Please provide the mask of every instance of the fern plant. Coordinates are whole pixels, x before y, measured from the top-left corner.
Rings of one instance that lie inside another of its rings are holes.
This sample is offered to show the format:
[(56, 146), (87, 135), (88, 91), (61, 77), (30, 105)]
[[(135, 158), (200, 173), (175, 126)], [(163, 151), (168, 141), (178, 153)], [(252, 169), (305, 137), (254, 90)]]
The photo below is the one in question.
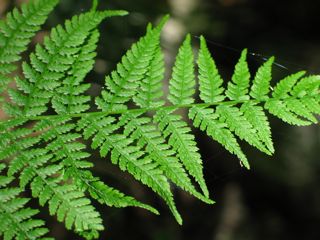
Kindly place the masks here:
[[(279, 81), (274, 88), (270, 86), (273, 61), (273, 56), (259, 68), (255, 76), (251, 77), (246, 59), (247, 49), (242, 52), (233, 75), (226, 88), (206, 44), (204, 37), (200, 37), (200, 48), (197, 58), (193, 52), (190, 35), (186, 37), (178, 52), (169, 83), (168, 103), (164, 100), (162, 88), (165, 68), (164, 59), (160, 44), (161, 31), (169, 16), (165, 16), (156, 27), (149, 24), (145, 35), (127, 51), (116, 68), (105, 80), (105, 86), (100, 95), (94, 99), (98, 110), (89, 105), (92, 98), (86, 94), (91, 85), (83, 81), (93, 67), (99, 36), (98, 25), (108, 17), (125, 15), (126, 11), (97, 11), (97, 0), (90, 11), (73, 17), (64, 24), (53, 28), (42, 44), (38, 44), (28, 60), (21, 63), (23, 75), (14, 72), (22, 53), (54, 7), (58, 4), (58, 0), (34, 0), (22, 6), (21, 10), (13, 9), (0, 24), (0, 79), (1, 93), (8, 93), (10, 98), (2, 102), (2, 107), (9, 117), (0, 122), (0, 230), (0, 234), (6, 239), (44, 239), (49, 230), (44, 227), (45, 222), (34, 218), (38, 211), (27, 207), (28, 199), (22, 195), (30, 191), (33, 198), (38, 199), (39, 205), (49, 207), (49, 213), (65, 224), (66, 228), (72, 230), (87, 239), (96, 239), (104, 227), (100, 214), (93, 205), (92, 201), (115, 207), (126, 207), (131, 206), (143, 208), (159, 215), (156, 209), (107, 185), (90, 170), (93, 166), (88, 148), (99, 151), (101, 158), (111, 162), (151, 189), (165, 201), (178, 223), (182, 225), (182, 219), (175, 204), (170, 184), (172, 183), (205, 203), (212, 204), (203, 173), (202, 161), (191, 127), (178, 111), (185, 108), (194, 127), (199, 128), (233, 154), (239, 158), (241, 164), (249, 170), (250, 164), (237, 139), (245, 141), (257, 149), (269, 155), (274, 154), (274, 149), (267, 112), (292, 125), (304, 126), (317, 123), (317, 116), (320, 112), (319, 75), (305, 76), (305, 72), (298, 72)], [(200, 102), (195, 100), (197, 78), (199, 82)], [(7, 87), (13, 80), (18, 88)]]

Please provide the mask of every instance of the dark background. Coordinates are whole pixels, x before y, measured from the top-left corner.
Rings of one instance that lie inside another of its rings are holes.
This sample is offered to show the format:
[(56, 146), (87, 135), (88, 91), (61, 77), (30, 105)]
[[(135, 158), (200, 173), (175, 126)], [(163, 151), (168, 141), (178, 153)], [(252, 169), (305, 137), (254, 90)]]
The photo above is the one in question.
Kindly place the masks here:
[[(250, 172), (240, 167), (238, 160), (223, 149), (220, 145), (206, 137), (204, 133), (194, 130), (203, 158), (205, 177), (212, 197), (217, 203), (211, 207), (189, 196), (178, 189), (174, 189), (177, 205), (184, 219), (184, 226), (178, 225), (163, 202), (148, 189), (139, 184), (110, 164), (108, 160), (97, 158), (95, 172), (108, 183), (137, 198), (158, 208), (162, 214), (158, 217), (142, 210), (130, 208), (118, 209), (96, 205), (103, 215), (106, 231), (101, 235), (101, 239), (192, 240), (271, 240), (275, 239), (306, 240), (320, 240), (320, 163), (319, 159), (320, 137), (320, 126), (302, 127), (291, 127), (270, 116), (276, 152), (272, 158), (258, 152), (246, 144), (242, 144), (244, 152), (248, 155), (252, 168)], [(312, 74), (319, 74), (320, 58), (320, 19), (319, 15), (320, 1), (310, 0), (259, 0), (173, 0), (164, 1), (160, 0), (111, 0), (105, 1), (101, 0), (100, 9), (124, 9), (130, 12), (128, 17), (107, 19), (101, 26), (102, 35), (96, 67), (86, 81), (94, 83), (93, 93), (98, 94), (105, 75), (113, 69), (126, 49), (143, 34), (148, 22), (156, 23), (166, 12), (172, 16), (163, 33), (163, 47), (165, 51), (168, 67), (172, 64), (178, 47), (186, 33), (190, 32), (193, 36), (195, 50), (199, 43), (197, 37), (202, 34), (210, 41), (208, 45), (224, 78), (229, 79), (241, 49), (248, 47), (250, 68), (253, 73), (266, 57), (276, 55), (276, 63), (273, 72), (275, 82), (286, 75), (303, 69)], [(62, 0), (44, 28), (49, 29), (73, 15), (90, 8), (91, 1)], [(50, 218), (48, 225), (53, 235), (60, 239), (78, 239), (80, 238), (65, 230), (62, 224), (56, 223), (54, 216)], [(23, 1), (12, 1), (0, 0), (0, 12), (11, 8)], [(47, 218), (47, 211), (45, 207), (40, 215)], [(255, 52), (263, 56), (253, 56)], [(41, 39), (41, 33), (35, 40)]]

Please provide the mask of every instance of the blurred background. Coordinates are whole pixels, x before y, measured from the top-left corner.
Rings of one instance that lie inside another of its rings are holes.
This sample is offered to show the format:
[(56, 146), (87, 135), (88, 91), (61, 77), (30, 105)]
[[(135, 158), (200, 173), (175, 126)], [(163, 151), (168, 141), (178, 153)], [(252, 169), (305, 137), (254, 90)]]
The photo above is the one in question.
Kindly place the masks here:
[[(184, 193), (178, 189), (174, 189), (177, 205), (184, 219), (183, 227), (177, 224), (167, 208), (150, 190), (134, 181), (131, 177), (121, 172), (107, 160), (94, 156), (96, 166), (95, 171), (106, 182), (137, 198), (158, 208), (162, 214), (158, 217), (139, 209), (116, 209), (97, 205), (104, 218), (106, 230), (101, 239), (191, 240), (272, 240), (276, 239), (305, 240), (320, 240), (320, 126), (300, 127), (291, 127), (270, 116), (276, 152), (273, 157), (269, 157), (244, 144), (242, 146), (250, 161), (253, 170), (248, 171), (240, 167), (238, 160), (201, 132), (194, 130), (203, 158), (205, 177), (212, 197), (217, 203), (212, 206), (208, 206)], [(276, 82), (286, 75), (303, 69), (312, 74), (319, 74), (320, 64), (320, 20), (319, 15), (320, 1), (308, 0), (259, 0), (134, 0), (100, 0), (100, 8), (123, 9), (131, 12), (127, 17), (107, 19), (101, 26), (101, 37), (95, 69), (88, 77), (86, 81), (94, 84), (90, 91), (94, 95), (99, 94), (104, 78), (115, 66), (125, 52), (144, 32), (148, 22), (157, 23), (163, 15), (169, 13), (171, 17), (163, 32), (162, 46), (166, 54), (167, 68), (171, 67), (179, 45), (187, 33), (192, 33), (196, 53), (200, 34), (208, 39), (208, 45), (224, 79), (229, 80), (242, 48), (248, 48), (250, 52), (248, 58), (252, 74), (269, 56), (276, 55), (273, 75)], [(63, 22), (68, 17), (90, 9), (91, 0), (63, 0), (52, 15), (42, 31), (35, 38), (34, 43), (39, 42), (51, 27)], [(56, 223), (55, 217), (48, 217), (48, 210), (44, 208), (40, 216), (49, 219), (48, 226), (57, 239), (78, 239), (80, 238), (65, 230), (62, 224)], [(0, 0), (0, 14), (2, 18), (5, 12), (25, 1)]]

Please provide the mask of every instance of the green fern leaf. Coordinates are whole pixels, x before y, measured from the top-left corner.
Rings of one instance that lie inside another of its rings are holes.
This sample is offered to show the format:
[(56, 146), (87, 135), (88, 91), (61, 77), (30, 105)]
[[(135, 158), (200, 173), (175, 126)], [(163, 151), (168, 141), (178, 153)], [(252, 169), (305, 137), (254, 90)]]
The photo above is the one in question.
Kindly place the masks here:
[(126, 196), (118, 191), (106, 185), (97, 178), (93, 177), (90, 171), (84, 170), (93, 167), (92, 163), (85, 160), (91, 155), (84, 150), (86, 146), (78, 141), (81, 135), (77, 133), (71, 133), (75, 130), (76, 125), (69, 122), (70, 118), (59, 118), (54, 120), (44, 120), (38, 123), (36, 127), (38, 131), (43, 131), (47, 129), (40, 137), (47, 143), (46, 149), (54, 156), (53, 161), (62, 163), (65, 169), (64, 176), (65, 180), (72, 179), (79, 189), (79, 190), (83, 192), (87, 190), (93, 198), (98, 200), (101, 203), (111, 206), (122, 207), (131, 206), (135, 206), (147, 209), (157, 214), (157, 210), (145, 204), (140, 203), (133, 198)]
[(319, 116), (320, 112), (320, 99), (318, 96), (318, 99), (314, 98), (306, 98), (300, 99), (300, 100), (310, 112), (314, 114), (318, 114)]
[(32, 217), (40, 211), (25, 207), (27, 203), (28, 203), (29, 199), (19, 197), (22, 191), (18, 188), (11, 188), (8, 186), (14, 179), (13, 177), (9, 177), (3, 174), (3, 170), (5, 169), (5, 165), (0, 163), (0, 236), (3, 236), (3, 239), (8, 240), (14, 239), (31, 240), (37, 240), (35, 239), (44, 240), (44, 239), (48, 240), (52, 238), (46, 238), (42, 237), (48, 233), (48, 229), (43, 227), (45, 221), (33, 219)]
[(26, 182), (31, 181), (32, 197), (39, 198), (39, 202), (42, 206), (48, 203), (49, 205), (49, 210), (51, 215), (56, 214), (58, 221), (65, 222), (66, 229), (70, 229), (74, 227), (75, 231), (80, 232), (86, 231), (93, 232), (100, 231), (104, 229), (101, 223), (102, 221), (99, 215), (91, 205), (90, 200), (86, 198), (82, 192), (77, 190), (75, 185), (71, 183), (67, 183), (61, 184), (62, 178), (60, 177), (50, 177), (57, 175), (62, 169), (62, 164), (52, 164), (45, 166), (48, 161), (54, 161), (47, 157), (46, 158), (28, 159), (25, 163), (26, 165), (21, 174), (21, 184), (25, 184)]
[(318, 75), (310, 75), (312, 76), (305, 77), (299, 80), (297, 84), (295, 85), (290, 93), (291, 95), (295, 97), (302, 98), (306, 96), (319, 96), (320, 76)]
[(154, 160), (154, 162), (158, 163), (161, 169), (168, 178), (178, 186), (205, 202), (210, 203), (213, 202), (204, 197), (196, 191), (178, 158), (174, 155), (175, 151), (173, 151), (167, 143), (165, 139), (155, 126), (151, 124), (151, 119), (146, 117), (140, 118), (139, 117), (142, 113), (133, 114), (127, 113), (121, 116), (120, 123), (125, 124), (124, 129), (124, 134), (129, 138), (137, 141), (137, 145), (142, 149), (143, 149), (147, 152), (147, 156)]
[(108, 90), (103, 90), (100, 97), (96, 98), (96, 103), (98, 107), (104, 111), (109, 111), (122, 109), (126, 109), (126, 103), (133, 97), (135, 96), (138, 88), (139, 88), (141, 80), (145, 78), (147, 71), (152, 63), (154, 56), (158, 51), (160, 33), (169, 16), (165, 16), (156, 28), (148, 27), (146, 35), (143, 37), (135, 44), (131, 48), (122, 59), (122, 62), (117, 65), (117, 70), (112, 72), (110, 76), (106, 77), (105, 84)]
[(270, 113), (284, 121), (290, 124), (300, 126), (306, 126), (312, 124), (308, 121), (304, 120), (300, 118), (295, 114), (290, 111), (287, 107), (284, 101), (278, 100), (270, 100), (266, 102), (265, 107)]
[[(39, 136), (27, 138), (28, 142), (23, 138), (18, 140), (14, 130), (10, 141), (17, 142), (13, 153), (3, 155), (6, 157), (13, 157), (9, 167), (9, 175), (12, 176), (20, 171), (20, 185), (23, 190), (31, 182), (32, 197), (39, 198), (40, 205), (44, 205), (48, 202), (51, 216), (56, 213), (59, 221), (64, 221), (68, 230), (74, 226), (75, 230), (80, 232), (85, 231), (97, 232), (103, 229), (101, 217), (90, 204), (90, 200), (84, 197), (84, 194), (76, 189), (74, 185), (66, 183), (62, 184), (61, 172), (64, 166), (56, 161), (69, 160), (71, 156), (77, 159), (84, 157), (73, 151), (81, 149), (81, 145), (70, 143), (76, 136), (69, 134), (63, 141), (64, 145), (59, 146), (61, 139), (55, 140), (48, 145), (47, 149), (41, 148), (37, 148), (35, 145), (40, 139), (52, 140), (52, 136), (56, 134), (51, 131), (46, 132), (46, 128), (49, 124), (44, 121), (36, 126), (33, 130), (38, 131), (42, 130), (41, 138)], [(56, 131), (60, 134), (68, 132), (71, 126), (66, 124)], [(24, 132), (18, 136), (24, 136)], [(50, 154), (50, 150), (54, 152), (54, 154)], [(69, 150), (69, 156), (65, 156)], [(64, 119), (63, 124), (68, 120)], [(33, 148), (29, 149), (31, 145)]]
[(300, 72), (290, 75), (283, 79), (278, 82), (274, 89), (272, 93), (272, 97), (274, 98), (283, 99), (288, 97), (289, 96), (288, 94), (296, 83), (305, 73), (304, 71), (300, 71)]
[(255, 147), (261, 151), (271, 155), (271, 153), (264, 145), (260, 140), (257, 134), (255, 129), (250, 123), (243, 115), (243, 114), (238, 108), (230, 106), (222, 105), (221, 105), (217, 107), (216, 112), (219, 116), (220, 121), (226, 123), (229, 129), (242, 139), (246, 141), (251, 145)]
[(99, 148), (101, 157), (105, 157), (111, 151), (111, 162), (118, 165), (122, 171), (127, 171), (137, 180), (148, 186), (161, 196), (165, 200), (176, 219), (179, 224), (182, 224), (182, 219), (176, 208), (167, 178), (165, 177), (163, 172), (159, 167), (159, 165), (149, 158), (145, 156), (141, 149), (137, 146), (132, 145), (133, 139), (129, 138), (121, 134), (113, 134), (119, 127), (114, 123), (115, 119), (111, 117), (83, 117), (78, 124), (78, 130), (83, 130), (84, 139), (88, 139), (94, 136), (92, 140), (92, 148), (95, 149)]
[[(13, 156), (17, 155), (19, 152), (27, 149), (34, 146), (40, 141), (40, 137), (31, 137), (32, 133), (33, 135), (33, 130), (28, 128), (20, 127), (26, 122), (25, 121), (17, 120), (15, 121), (10, 121), (3, 125), (3, 131), (5, 131), (6, 132), (1, 132), (0, 145), (0, 161), (4, 161), (8, 159)], [(14, 165), (14, 161), (11, 161), (10, 164)], [(21, 128), (19, 128), (15, 130), (16, 126)], [(9, 172), (10, 174), (10, 169)]]
[(108, 186), (98, 178), (93, 176), (91, 172), (84, 170), (80, 170), (74, 167), (69, 167), (65, 173), (65, 177), (72, 178), (75, 184), (83, 191), (88, 191), (90, 194), (90, 196), (98, 201), (102, 204), (105, 204), (111, 207), (116, 207), (121, 208), (130, 206), (143, 208), (158, 215), (160, 213), (156, 209), (146, 204), (144, 204), (129, 196), (125, 196), (124, 194), (117, 190), (113, 188)]
[(317, 123), (318, 121), (313, 115), (312, 111), (309, 110), (303, 103), (300, 99), (287, 99), (284, 101), (287, 108), (287, 109), (293, 113), (314, 123)]
[(248, 66), (246, 59), (247, 54), (247, 50), (246, 49), (242, 51), (241, 56), (238, 63), (236, 64), (235, 71), (232, 77), (232, 82), (228, 82), (228, 88), (226, 92), (226, 96), (231, 100), (241, 101), (243, 100), (247, 100), (249, 99), (248, 92), (249, 90), (250, 74)]
[[(105, 88), (94, 101), (101, 111), (89, 112), (91, 98), (85, 94), (91, 85), (84, 83), (85, 76), (93, 69), (99, 35), (97, 28), (101, 21), (108, 17), (127, 14), (123, 11), (97, 11), (98, 0), (93, 0), (90, 12), (80, 14), (53, 29), (42, 45), (38, 44), (29, 57), (30, 63), (22, 63), (23, 77), (16, 77), (17, 90), (4, 88), (15, 68), (14, 62), (20, 60), (20, 53), (24, 51), (31, 38), (56, 4), (57, 0), (35, 0), (23, 6), (20, 14), (16, 9), (0, 22), (0, 93), (7, 90), (11, 100), (4, 107), (11, 119), (0, 121), (0, 162), (0, 173), (7, 167), (7, 174), (0, 175), (0, 235), (7, 239), (43, 239), (47, 232), (42, 221), (32, 219), (37, 211), (26, 207), (27, 199), (18, 196), (25, 190), (31, 189), (32, 196), (38, 199), (41, 206), (48, 205), (50, 215), (54, 215), (70, 229), (87, 239), (97, 239), (103, 227), (101, 218), (86, 194), (100, 203), (115, 207), (136, 206), (158, 214), (157, 210), (107, 185), (91, 171), (93, 166), (83, 140), (91, 140), (91, 149), (98, 150), (102, 158), (110, 157), (111, 162), (157, 193), (165, 201), (178, 223), (182, 225), (182, 219), (176, 207), (170, 186), (171, 182), (208, 204), (212, 202), (204, 179), (202, 161), (192, 132), (186, 121), (175, 112), (182, 109), (189, 110), (189, 116), (194, 126), (205, 132), (230, 152), (238, 157), (241, 165), (251, 168), (237, 141), (237, 137), (269, 155), (274, 152), (269, 121), (266, 115), (266, 111), (288, 123), (298, 125), (317, 123), (320, 110), (320, 77), (316, 75), (304, 77), (305, 72), (298, 72), (283, 79), (274, 88), (270, 87), (273, 60), (273, 56), (259, 68), (251, 85), (246, 48), (242, 53), (226, 91), (223, 86), (223, 81), (206, 44), (204, 37), (200, 36), (200, 47), (197, 63), (199, 68), (195, 67), (190, 34), (186, 37), (178, 52), (169, 83), (168, 99), (172, 106), (166, 106), (163, 100), (162, 81), (165, 77), (164, 57), (160, 45), (160, 32), (169, 17), (164, 17), (157, 27), (148, 26), (146, 33), (125, 55), (110, 76), (106, 77)], [(196, 70), (198, 71), (200, 98), (204, 103), (195, 103)], [(10, 187), (18, 182), (20, 188)]]
[(198, 60), (199, 72), (199, 82), (200, 98), (206, 103), (222, 102), (226, 97), (222, 95), (224, 88), (222, 87), (223, 81), (218, 71), (214, 61), (212, 58), (210, 53), (207, 47), (206, 42), (202, 35), (200, 38), (200, 48)]
[(271, 135), (271, 131), (268, 119), (263, 110), (263, 108), (254, 104), (248, 102), (241, 105), (241, 112), (243, 112), (244, 116), (248, 122), (252, 125), (256, 132), (259, 138), (266, 146), (269, 151), (269, 152), (274, 153), (274, 148), (272, 139)]
[(7, 14), (6, 19), (0, 21), (0, 63), (1, 61), (0, 70), (0, 94), (4, 91), (7, 85), (12, 79), (6, 75), (11, 73), (17, 68), (13, 63), (21, 59), (20, 54), (26, 50), (29, 43), (31, 39), (38, 30), (40, 30), (40, 26), (44, 23), (47, 18), (49, 14), (59, 2), (58, 0), (32, 0), (27, 4), (23, 4), (21, 8), (21, 12), (16, 8), (11, 12)]
[(141, 108), (154, 108), (162, 106), (164, 103), (164, 101), (159, 99), (163, 96), (162, 85), (162, 81), (164, 78), (164, 70), (165, 72), (164, 63), (164, 56), (159, 45), (156, 50), (153, 58), (148, 69), (145, 77), (141, 83), (140, 90), (137, 95), (133, 98), (134, 102)]
[(194, 126), (198, 128), (203, 131), (206, 131), (208, 135), (221, 144), (230, 152), (236, 155), (240, 159), (242, 164), (248, 169), (251, 169), (247, 159), (245, 155), (242, 151), (234, 135), (228, 128), (227, 124), (220, 121), (218, 114), (214, 113), (212, 109), (209, 109), (197, 107), (192, 107), (189, 112), (189, 116), (193, 121)]
[(173, 70), (172, 77), (169, 82), (170, 83), (169, 88), (169, 94), (168, 99), (172, 104), (177, 105), (190, 104), (194, 102), (193, 95), (195, 91), (194, 87), (195, 87), (194, 59), (194, 57), (192, 50), (191, 43), (191, 38), (188, 34), (181, 47), (177, 56)]
[(56, 93), (52, 100), (52, 104), (57, 113), (78, 113), (83, 112), (89, 109), (90, 107), (88, 103), (90, 100), (90, 96), (84, 96), (84, 92), (90, 88), (90, 84), (82, 84), (83, 81), (87, 74), (92, 70), (94, 63), (94, 59), (96, 55), (95, 51), (97, 47), (97, 43), (99, 38), (99, 33), (96, 29), (90, 36), (87, 41), (81, 49), (78, 56), (72, 66), (68, 74), (69, 74), (63, 81), (63, 85), (56, 89)]
[[(51, 31), (50, 38), (45, 38), (44, 43), (44, 47), (37, 45), (35, 53), (30, 54), (31, 66), (24, 62), (23, 70), (27, 83), (20, 85), (21, 93), (14, 90), (9, 91), (12, 101), (18, 104), (18, 106), (6, 105), (6, 110), (9, 115), (16, 116), (32, 116), (39, 115), (47, 110), (46, 104), (50, 101), (56, 88), (60, 86), (63, 79), (67, 78), (67, 72), (72, 71), (72, 66), (84, 55), (79, 54), (85, 41), (91, 33), (104, 18), (123, 13), (116, 11), (105, 11), (101, 12), (90, 12), (75, 16), (70, 20), (66, 21), (65, 25), (65, 29), (59, 25)], [(18, 79), (17, 84), (23, 81)]]
[(291, 75), (284, 79), (279, 82), (276, 86), (272, 95), (275, 99), (271, 99), (266, 102), (265, 106), (269, 111), (272, 114), (278, 117), (284, 121), (290, 124), (301, 126), (310, 125), (312, 121), (313, 123), (317, 123), (319, 121), (312, 115), (318, 113), (317, 108), (319, 101), (316, 100), (319, 95), (320, 80), (319, 76), (309, 76), (301, 78), (304, 74), (304, 72), (298, 72), (298, 73)]
[(190, 129), (187, 124), (182, 120), (180, 115), (172, 114), (172, 111), (158, 110), (154, 119), (158, 124), (159, 128), (163, 134), (165, 138), (169, 137), (168, 144), (172, 146), (173, 150), (177, 152), (177, 156), (182, 162), (185, 167), (188, 171), (190, 175), (194, 177), (199, 184), (205, 196), (208, 197), (209, 193), (204, 179), (202, 167), (202, 162), (198, 147), (197, 148), (196, 143)]
[(274, 61), (274, 57), (272, 57), (264, 63), (258, 70), (253, 81), (253, 84), (251, 88), (250, 96), (260, 101), (266, 100), (268, 98), (268, 94), (270, 89), (270, 82), (272, 78), (272, 66)]

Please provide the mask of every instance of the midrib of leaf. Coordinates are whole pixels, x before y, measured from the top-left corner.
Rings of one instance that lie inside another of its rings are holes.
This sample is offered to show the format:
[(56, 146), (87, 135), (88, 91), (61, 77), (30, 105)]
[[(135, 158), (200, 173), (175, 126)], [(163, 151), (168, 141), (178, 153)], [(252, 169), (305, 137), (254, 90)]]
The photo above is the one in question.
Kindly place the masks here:
[[(23, 116), (14, 118), (10, 118), (5, 120), (0, 120), (0, 124), (3, 123), (9, 122), (14, 120), (35, 121), (58, 118), (61, 117), (80, 118), (88, 116), (105, 116), (122, 114), (127, 113), (143, 113), (151, 111), (166, 110), (171, 111), (181, 109), (188, 109), (194, 107), (207, 107), (223, 105), (235, 105), (249, 102), (255, 104), (264, 103), (271, 100), (285, 100), (283, 99), (274, 98), (270, 98), (265, 100), (257, 100), (253, 99), (247, 100), (235, 100), (225, 101), (210, 103), (203, 103), (181, 104), (155, 107), (137, 108), (128, 109), (124, 109), (105, 111), (97, 111), (69, 114), (71, 113), (61, 114), (50, 115), (32, 116)], [(315, 96), (305, 96), (300, 99), (314, 99)], [(287, 99), (298, 99), (294, 95), (286, 98)]]

